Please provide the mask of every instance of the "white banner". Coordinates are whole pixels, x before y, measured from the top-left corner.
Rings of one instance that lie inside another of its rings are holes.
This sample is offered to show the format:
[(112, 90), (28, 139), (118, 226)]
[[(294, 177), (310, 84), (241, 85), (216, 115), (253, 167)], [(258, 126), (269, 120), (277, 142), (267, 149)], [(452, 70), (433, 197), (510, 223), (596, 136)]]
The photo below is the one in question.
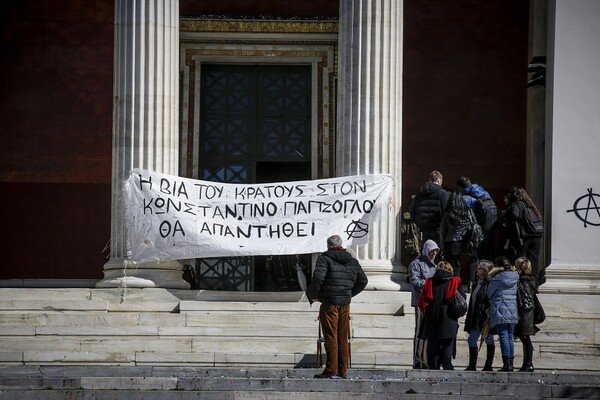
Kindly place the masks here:
[(344, 239), (344, 246), (367, 243), (371, 226), (379, 217), (381, 207), (388, 207), (393, 183), (389, 175), (366, 175), (317, 180), (260, 184), (228, 184), (196, 180), (135, 169), (125, 183), (125, 206), (128, 253), (129, 260), (140, 262), (231, 256), (301, 254), (326, 251), (326, 238), (337, 233)]

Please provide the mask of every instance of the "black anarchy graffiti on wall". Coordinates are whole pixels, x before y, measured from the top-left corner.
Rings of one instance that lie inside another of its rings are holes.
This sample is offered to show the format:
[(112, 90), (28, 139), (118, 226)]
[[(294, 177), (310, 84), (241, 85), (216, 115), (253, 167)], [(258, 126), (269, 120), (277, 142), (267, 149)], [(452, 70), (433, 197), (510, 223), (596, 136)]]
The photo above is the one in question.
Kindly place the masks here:
[(587, 188), (588, 193), (576, 199), (573, 205), (573, 208), (566, 212), (573, 212), (577, 218), (583, 222), (585, 228), (589, 225), (596, 226), (600, 226), (600, 195), (593, 192), (593, 188)]
[(345, 231), (347, 235), (347, 239), (354, 238), (359, 238), (363, 237), (367, 235), (369, 231), (369, 225), (363, 222), (359, 221), (352, 221), (347, 227)]

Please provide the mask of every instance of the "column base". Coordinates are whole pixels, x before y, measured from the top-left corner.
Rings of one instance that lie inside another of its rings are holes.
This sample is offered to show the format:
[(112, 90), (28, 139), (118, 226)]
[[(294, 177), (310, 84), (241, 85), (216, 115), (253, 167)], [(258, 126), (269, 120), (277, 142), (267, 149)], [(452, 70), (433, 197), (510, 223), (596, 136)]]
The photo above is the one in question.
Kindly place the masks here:
[(182, 265), (177, 261), (170, 261), (135, 264), (127, 265), (124, 259), (112, 259), (104, 265), (104, 278), (96, 283), (96, 288), (120, 288), (124, 287), (131, 288), (160, 288), (183, 289), (190, 289), (190, 284), (182, 279), (183, 269)]
[(538, 288), (540, 293), (556, 293), (592, 295), (596, 295), (600, 294), (600, 266), (594, 266), (588, 265), (584, 266), (578, 265), (567, 265), (551, 264), (546, 268), (545, 272), (546, 282)]
[(400, 264), (385, 260), (359, 260), (369, 280), (368, 284), (365, 290), (372, 291), (410, 291), (411, 289), (410, 285), (406, 280), (406, 268)]

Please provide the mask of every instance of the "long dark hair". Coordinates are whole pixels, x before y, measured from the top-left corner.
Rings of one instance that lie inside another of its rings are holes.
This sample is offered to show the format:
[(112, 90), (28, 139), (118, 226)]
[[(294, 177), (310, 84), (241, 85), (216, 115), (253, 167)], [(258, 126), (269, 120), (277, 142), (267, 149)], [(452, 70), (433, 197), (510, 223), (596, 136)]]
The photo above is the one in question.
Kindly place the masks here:
[(469, 218), (469, 211), (468, 207), (465, 202), (461, 193), (456, 191), (451, 194), (445, 213), (447, 217), (451, 223), (455, 223)]
[(496, 267), (501, 267), (505, 269), (509, 269), (511, 266), (510, 262), (508, 258), (504, 256), (498, 256), (497, 258), (496, 256), (494, 263)]
[(524, 203), (533, 209), (538, 217), (541, 218), (541, 214), (524, 188), (520, 187), (513, 187), (507, 194), (508, 199), (510, 204), (516, 201), (520, 201)]

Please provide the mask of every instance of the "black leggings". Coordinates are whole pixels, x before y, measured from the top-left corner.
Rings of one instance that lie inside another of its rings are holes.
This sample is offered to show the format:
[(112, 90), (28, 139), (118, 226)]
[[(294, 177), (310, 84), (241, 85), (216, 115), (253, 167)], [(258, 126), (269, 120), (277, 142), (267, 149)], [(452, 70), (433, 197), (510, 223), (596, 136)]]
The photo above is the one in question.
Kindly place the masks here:
[(462, 241), (453, 241), (451, 242), (445, 242), (444, 247), (444, 256), (445, 260), (449, 262), (453, 266), (454, 276), (460, 277), (461, 267), (460, 257), (461, 257), (463, 250), (462, 245)]
[(427, 340), (427, 360), (428, 368), (431, 369), (439, 370), (440, 366), (445, 370), (453, 370), (454, 368), (452, 362), (453, 357), (454, 341), (456, 339), (450, 338), (439, 339), (437, 338), (431, 338)]

